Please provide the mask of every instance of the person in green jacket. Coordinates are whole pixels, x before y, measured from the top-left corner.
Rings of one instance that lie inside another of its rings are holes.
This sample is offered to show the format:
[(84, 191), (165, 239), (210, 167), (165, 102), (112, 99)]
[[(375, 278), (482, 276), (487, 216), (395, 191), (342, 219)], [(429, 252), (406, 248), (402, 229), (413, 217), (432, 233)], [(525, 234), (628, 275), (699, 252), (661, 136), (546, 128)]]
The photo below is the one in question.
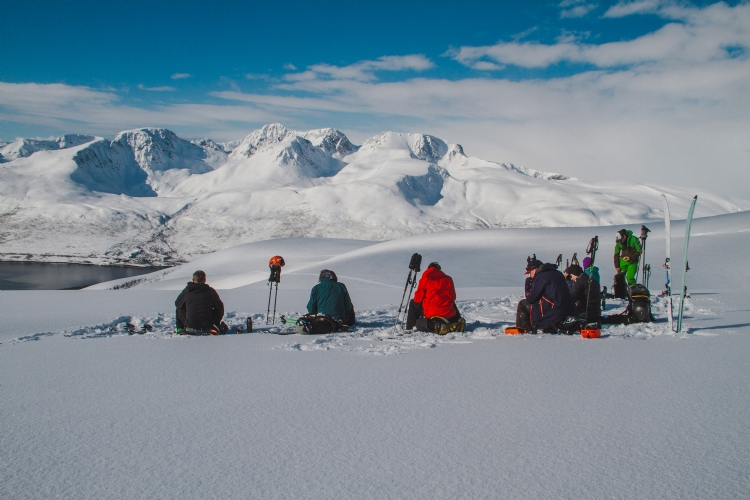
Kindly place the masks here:
[(329, 316), (340, 321), (348, 326), (354, 325), (356, 321), (354, 310), (347, 288), (344, 284), (338, 282), (336, 274), (330, 270), (325, 269), (320, 272), (319, 279), (319, 283), (312, 288), (307, 308), (309, 314), (321, 314)]
[(632, 231), (624, 229), (620, 229), (617, 233), (617, 238), (614, 253), (614, 265), (617, 273), (621, 273), (625, 274), (628, 285), (632, 285), (636, 284), (636, 277), (638, 270), (639, 259), (641, 254), (641, 245), (638, 237), (634, 236)]

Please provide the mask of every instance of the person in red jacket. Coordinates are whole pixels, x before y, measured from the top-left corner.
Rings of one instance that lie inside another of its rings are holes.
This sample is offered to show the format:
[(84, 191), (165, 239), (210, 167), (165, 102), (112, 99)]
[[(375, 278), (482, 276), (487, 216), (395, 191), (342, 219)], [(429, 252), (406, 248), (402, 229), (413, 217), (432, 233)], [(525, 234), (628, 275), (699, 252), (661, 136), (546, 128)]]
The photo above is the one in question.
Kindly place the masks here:
[(461, 317), (455, 303), (456, 295), (453, 281), (451, 277), (442, 272), (441, 268), (437, 261), (429, 264), (420, 280), (414, 297), (410, 302), (407, 317), (406, 330), (411, 330), (416, 326), (419, 331), (434, 332), (434, 324), (431, 318), (438, 317), (444, 318), (449, 323), (456, 323)]

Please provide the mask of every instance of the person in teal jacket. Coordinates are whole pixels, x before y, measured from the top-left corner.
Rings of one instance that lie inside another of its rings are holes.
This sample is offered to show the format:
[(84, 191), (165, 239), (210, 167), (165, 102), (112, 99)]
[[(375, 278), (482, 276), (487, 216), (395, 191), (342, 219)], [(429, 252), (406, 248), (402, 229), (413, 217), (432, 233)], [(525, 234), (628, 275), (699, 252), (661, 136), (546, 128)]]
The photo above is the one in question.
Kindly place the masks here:
[(624, 229), (620, 229), (617, 233), (617, 238), (614, 253), (614, 265), (617, 273), (621, 273), (625, 274), (628, 285), (632, 285), (636, 284), (636, 277), (638, 270), (639, 259), (641, 254), (641, 245), (638, 237), (634, 236), (632, 231)]
[(591, 258), (587, 256), (583, 259), (582, 266), (585, 273), (596, 280), (597, 282), (601, 283), (599, 272), (599, 268), (591, 264)]
[(308, 314), (321, 314), (329, 316), (340, 321), (348, 326), (354, 325), (356, 321), (354, 310), (347, 288), (344, 284), (338, 282), (336, 274), (330, 270), (325, 269), (320, 272), (319, 279), (319, 283), (312, 288), (309, 301), (307, 305)]

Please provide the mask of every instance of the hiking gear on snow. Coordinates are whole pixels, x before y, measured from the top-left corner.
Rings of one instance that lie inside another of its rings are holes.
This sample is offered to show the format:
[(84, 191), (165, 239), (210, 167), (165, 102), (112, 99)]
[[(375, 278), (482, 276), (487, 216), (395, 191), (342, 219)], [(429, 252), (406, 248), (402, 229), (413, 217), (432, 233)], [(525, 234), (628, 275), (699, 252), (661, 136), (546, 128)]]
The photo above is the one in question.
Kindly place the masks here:
[(589, 328), (588, 327), (581, 329), (582, 338), (590, 338), (588, 339), (596, 338), (600, 338), (601, 330), (600, 328)]
[(176, 324), (177, 328), (192, 328), (198, 330), (209, 330), (213, 324), (217, 324), (222, 320), (224, 313), (224, 306), (217, 292), (211, 287), (204, 283), (188, 282), (186, 287), (180, 294), (176, 300), (175, 305), (177, 309), (176, 314)]
[[(275, 324), (276, 304), (277, 304), (278, 290), (279, 281), (273, 281), (269, 279), (269, 294), (267, 312), (266, 320), (266, 324), (270, 323)], [(270, 320), (271, 312), (271, 297), (273, 290), (275, 284), (276, 291), (274, 296), (273, 309), (273, 320)], [(280, 281), (280, 273), (278, 277)]]
[(624, 273), (618, 273), (614, 275), (612, 288), (612, 292), (613, 298), (618, 298), (620, 299), (627, 298), (627, 286)]
[[(411, 257), (409, 265), (409, 271), (399, 307), (394, 325), (394, 328), (398, 326), (399, 322), (407, 321), (408, 311), (411, 295), (417, 282), (417, 276), (420, 271), (422, 256), (415, 252)], [(403, 318), (401, 317), (401, 313), (405, 297), (407, 302), (407, 309), (405, 309)], [(407, 297), (407, 289), (409, 289), (408, 298)]]
[(450, 318), (459, 313), (455, 304), (456, 296), (454, 284), (452, 278), (437, 268), (433, 267), (425, 270), (425, 271), (420, 279), (414, 294), (414, 302), (420, 303), (426, 317), (440, 316)]
[(327, 277), (321, 277), (318, 283), (312, 288), (309, 301), (307, 305), (307, 310), (309, 314), (320, 314), (329, 316), (338, 321), (345, 321), (353, 319), (353, 306), (347, 289), (345, 285)]
[(341, 322), (327, 315), (317, 314), (308, 314), (299, 318), (296, 322), (296, 328), (298, 333), (302, 335), (320, 334), (333, 333), (339, 331), (348, 331), (349, 327)]
[(668, 296), (668, 318), (670, 330), (674, 330), (673, 306), (673, 302), (671, 286), (671, 224), (669, 208), (666, 196), (662, 194), (664, 209), (664, 215), (666, 246), (666, 255), (665, 262), (663, 265), (666, 271), (666, 278), (665, 289), (662, 294)]
[(641, 251), (643, 266), (642, 282), (644, 286), (648, 287), (648, 277), (650, 273), (650, 267), (645, 262), (646, 241), (650, 230), (644, 225), (642, 225), (639, 240), (640, 238), (641, 246), (642, 250)]
[(682, 282), (680, 300), (678, 312), (677, 333), (681, 333), (684, 302), (687, 296), (686, 275), (689, 269), (688, 262), (688, 248), (692, 221), (696, 203), (697, 201), (697, 194), (691, 204), (686, 222), (686, 230), (684, 242), (683, 257), (683, 261)]
[(526, 278), (525, 293), (530, 312), (530, 321), (533, 328), (542, 328), (549, 327), (564, 320), (568, 316), (575, 315), (575, 305), (573, 301), (567, 284), (564, 275), (558, 270), (556, 264), (546, 263), (539, 267), (534, 278)]
[(575, 252), (572, 257), (570, 261), (571, 266), (572, 265), (576, 265), (576, 266), (580, 265), (580, 264), (577, 257), (577, 252)]
[(636, 284), (628, 287), (628, 303), (625, 311), (621, 313), (603, 317), (601, 322), (605, 324), (625, 324), (649, 322), (653, 322), (654, 318), (651, 312), (650, 292), (643, 284)]
[(253, 324), (252, 319), (251, 317), (247, 317), (246, 320), (246, 331), (247, 333), (251, 333), (253, 330)]
[(451, 321), (442, 317), (436, 316), (429, 319), (433, 324), (433, 333), (440, 335), (445, 335), (452, 332), (463, 332), (465, 329), (465, 319), (459, 316), (457, 321)]
[(273, 257), (269, 260), (269, 266), (271, 273), (268, 282), (280, 282), (281, 269), (285, 264), (283, 257), (277, 255)]

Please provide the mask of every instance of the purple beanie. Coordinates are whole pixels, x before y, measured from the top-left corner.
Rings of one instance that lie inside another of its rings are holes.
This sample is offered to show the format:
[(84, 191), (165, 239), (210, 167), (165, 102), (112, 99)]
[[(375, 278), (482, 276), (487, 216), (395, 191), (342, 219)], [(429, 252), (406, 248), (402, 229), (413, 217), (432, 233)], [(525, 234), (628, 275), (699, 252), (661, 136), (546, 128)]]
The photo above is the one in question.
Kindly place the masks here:
[(587, 269), (590, 267), (591, 263), (591, 258), (589, 257), (585, 257), (583, 260), (583, 269)]

